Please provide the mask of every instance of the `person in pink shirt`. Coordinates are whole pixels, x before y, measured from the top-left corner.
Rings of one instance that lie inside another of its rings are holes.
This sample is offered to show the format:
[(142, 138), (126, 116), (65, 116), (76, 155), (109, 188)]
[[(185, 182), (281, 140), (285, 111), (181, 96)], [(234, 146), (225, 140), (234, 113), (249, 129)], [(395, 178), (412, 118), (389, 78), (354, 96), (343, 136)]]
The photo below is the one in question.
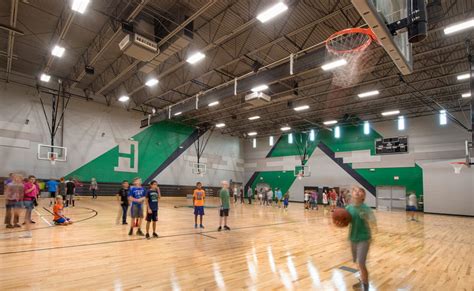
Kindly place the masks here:
[(24, 183), (24, 187), (23, 204), (26, 210), (25, 215), (25, 220), (24, 224), (28, 225), (27, 226), (31, 223), (35, 223), (31, 218), (32, 211), (34, 207), (34, 203), (39, 193), (39, 188), (36, 182), (36, 177), (31, 175), (30, 177), (29, 175), (27, 182)]

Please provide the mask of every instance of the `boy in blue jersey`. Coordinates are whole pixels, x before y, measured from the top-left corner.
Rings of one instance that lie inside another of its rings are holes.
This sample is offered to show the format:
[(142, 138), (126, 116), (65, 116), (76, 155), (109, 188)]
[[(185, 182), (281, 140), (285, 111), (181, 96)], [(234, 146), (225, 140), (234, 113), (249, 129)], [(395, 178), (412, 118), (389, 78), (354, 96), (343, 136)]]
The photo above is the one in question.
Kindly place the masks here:
[(46, 186), (50, 195), (51, 200), (50, 201), (50, 206), (52, 206), (54, 202), (55, 197), (58, 190), (59, 182), (53, 179), (52, 179), (47, 182), (46, 181)]
[(152, 181), (150, 184), (150, 189), (147, 191), (146, 198), (147, 213), (146, 220), (147, 221), (146, 226), (146, 238), (150, 240), (149, 229), (151, 220), (152, 222), (153, 220), (153, 237), (158, 238), (158, 234), (156, 232), (156, 223), (158, 219), (158, 201), (161, 197), (161, 195), (160, 190), (156, 181)]
[(142, 186), (141, 178), (135, 178), (133, 181), (133, 185), (130, 189), (128, 194), (128, 198), (131, 206), (131, 212), (132, 222), (130, 230), (128, 235), (133, 235), (133, 228), (136, 226), (138, 229), (136, 234), (140, 236), (145, 236), (141, 230), (141, 225), (143, 217), (143, 207), (145, 199), (145, 194), (146, 194), (145, 190)]

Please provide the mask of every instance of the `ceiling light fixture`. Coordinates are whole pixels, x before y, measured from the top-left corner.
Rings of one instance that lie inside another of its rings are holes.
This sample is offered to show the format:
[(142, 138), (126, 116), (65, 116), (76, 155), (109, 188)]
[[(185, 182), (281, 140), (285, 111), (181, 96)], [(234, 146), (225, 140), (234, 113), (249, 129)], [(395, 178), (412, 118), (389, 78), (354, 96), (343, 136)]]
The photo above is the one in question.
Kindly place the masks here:
[(215, 101), (210, 103), (209, 102), (208, 106), (211, 107), (215, 106), (219, 104), (219, 101)]
[(314, 129), (311, 129), (309, 135), (310, 142), (311, 141), (315, 141), (315, 133)]
[(91, 0), (73, 0), (73, 3), (71, 9), (74, 11), (81, 13), (81, 14), (84, 13), (90, 1)]
[(126, 102), (130, 99), (129, 96), (123, 95), (124, 96), (120, 96), (118, 99), (118, 101), (122, 102)]
[(329, 120), (331, 121), (326, 121), (322, 123), (325, 125), (332, 125), (337, 123), (339, 121), (335, 120)]
[(472, 19), (459, 23), (454, 24), (449, 26), (444, 29), (444, 33), (446, 34), (450, 34), (454, 33), (470, 28), (474, 28), (474, 19)]
[(283, 3), (284, 2), (279, 2), (258, 14), (256, 18), (261, 22), (264, 23), (272, 19), (280, 14), (284, 12), (288, 9), (288, 6)]
[(205, 58), (205, 56), (204, 54), (200, 52), (197, 52), (188, 57), (186, 61), (191, 64), (194, 64)]
[(217, 128), (221, 128), (226, 126), (225, 123), (220, 123), (216, 124), (216, 126)]
[(257, 134), (257, 132), (250, 132), (249, 131), (248, 136), (256, 136)]
[(44, 82), (49, 82), (51, 78), (51, 76), (47, 74), (43, 73), (42, 75), (41, 73), (40, 80)]
[(182, 112), (178, 112), (173, 114), (175, 115), (173, 116), (178, 116), (182, 114)]
[(159, 83), (158, 79), (154, 78), (150, 79), (145, 83), (146, 86), (151, 87), (155, 86)]
[(362, 98), (378, 95), (379, 93), (379, 91), (377, 90), (373, 90), (375, 91), (371, 91), (358, 94), (359, 99), (360, 98)]
[(467, 98), (471, 97), (471, 93), (470, 92), (462, 94), (462, 98)]
[(457, 76), (457, 80), (462, 80), (469, 79), (470, 75), (471, 74), (468, 73), (460, 75)]
[(347, 61), (344, 59), (340, 59), (329, 63), (327, 63), (321, 66), (321, 68), (325, 71), (331, 70), (338, 67), (343, 66), (347, 64)]
[(299, 111), (301, 111), (309, 109), (309, 106), (307, 105), (303, 105), (301, 106), (295, 107), (294, 110), (298, 112)]
[(250, 121), (260, 119), (260, 116), (251, 116), (253, 117), (249, 117), (248, 120), (252, 120)]
[(60, 58), (64, 55), (65, 49), (66, 48), (56, 45), (55, 46), (51, 52), (52, 55)]
[(396, 115), (400, 114), (400, 111), (398, 110), (393, 110), (391, 111), (382, 112), (381, 115), (383, 116), (387, 116)]
[(263, 91), (269, 88), (267, 87), (269, 86), (262, 84), (264, 85), (259, 85), (251, 89), (251, 91), (256, 93), (259, 92)]
[(285, 126), (281, 128), (281, 131), (287, 131), (291, 130), (291, 127), (287, 126)]

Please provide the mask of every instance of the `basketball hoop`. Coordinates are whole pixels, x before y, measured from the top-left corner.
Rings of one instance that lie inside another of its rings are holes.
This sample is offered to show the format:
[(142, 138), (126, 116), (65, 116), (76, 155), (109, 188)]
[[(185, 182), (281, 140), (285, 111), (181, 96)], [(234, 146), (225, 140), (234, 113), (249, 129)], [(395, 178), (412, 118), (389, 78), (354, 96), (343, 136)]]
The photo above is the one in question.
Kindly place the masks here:
[(343, 59), (347, 62), (347, 65), (339, 68), (333, 72), (333, 84), (342, 87), (347, 87), (359, 82), (363, 75), (362, 72), (371, 68), (371, 64), (374, 60), (370, 55), (366, 53), (374, 40), (378, 44), (377, 38), (370, 28), (363, 28), (357, 27), (344, 29), (333, 34), (326, 40), (326, 48), (329, 54), (332, 58)]
[(56, 159), (54, 155), (51, 155), (50, 158), (50, 162), (52, 166), (54, 166), (56, 162)]
[(449, 164), (451, 164), (451, 165), (454, 169), (455, 174), (460, 174), (462, 169), (465, 164), (464, 162), (453, 162)]

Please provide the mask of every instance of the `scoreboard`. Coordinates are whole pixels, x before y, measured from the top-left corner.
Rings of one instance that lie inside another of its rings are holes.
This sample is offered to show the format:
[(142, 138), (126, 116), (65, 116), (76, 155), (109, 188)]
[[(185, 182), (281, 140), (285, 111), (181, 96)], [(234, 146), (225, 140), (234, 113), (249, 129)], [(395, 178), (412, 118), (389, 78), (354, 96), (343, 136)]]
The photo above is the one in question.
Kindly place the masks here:
[(406, 136), (399, 136), (401, 137), (385, 138), (376, 139), (375, 144), (376, 154), (382, 155), (385, 154), (394, 154), (407, 153), (408, 151), (408, 137)]

